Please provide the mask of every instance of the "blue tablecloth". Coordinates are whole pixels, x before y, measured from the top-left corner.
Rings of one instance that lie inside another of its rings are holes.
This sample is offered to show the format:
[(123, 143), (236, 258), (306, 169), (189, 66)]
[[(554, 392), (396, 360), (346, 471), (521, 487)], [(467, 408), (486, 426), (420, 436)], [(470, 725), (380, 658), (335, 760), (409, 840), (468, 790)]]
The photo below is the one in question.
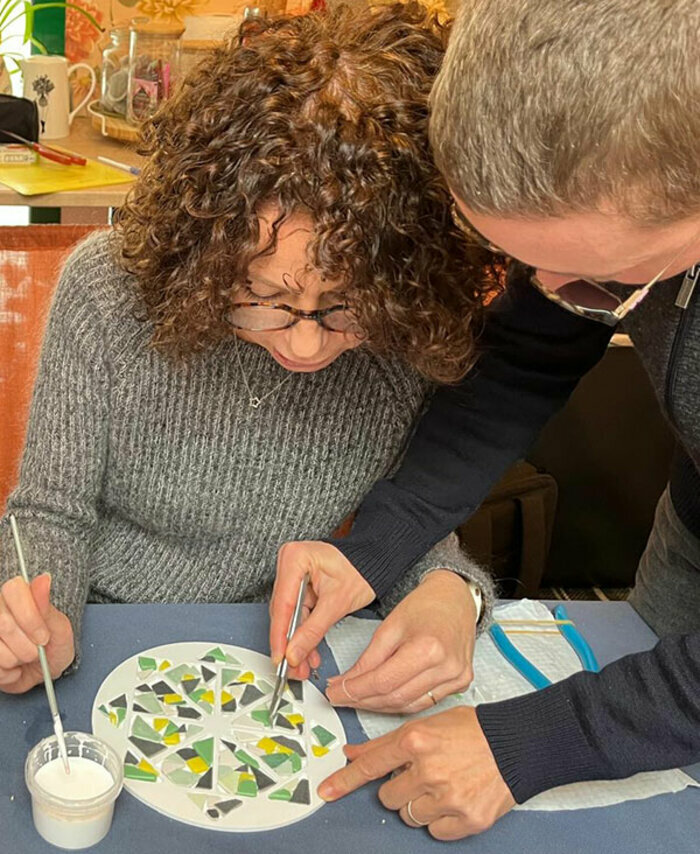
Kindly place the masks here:
[[(101, 854), (191, 854), (195, 852), (238, 854), (309, 854), (381, 851), (385, 854), (411, 854), (417, 852), (469, 851), (478, 854), (610, 852), (636, 854), (697, 854), (700, 850), (700, 791), (696, 789), (603, 809), (556, 813), (511, 812), (484, 835), (454, 843), (438, 843), (424, 830), (409, 830), (396, 815), (383, 809), (377, 798), (377, 783), (323, 808), (304, 821), (283, 830), (249, 834), (224, 833), (193, 828), (161, 816), (125, 792), (118, 801), (111, 833), (92, 850)], [(160, 644), (186, 640), (236, 644), (267, 652), (267, 607), (260, 605), (153, 605), (119, 606), (96, 605), (86, 607), (83, 641), (83, 662), (78, 672), (60, 681), (57, 689), (66, 729), (90, 731), (91, 706), (101, 680), (121, 661), (139, 651)], [(26, 754), (35, 743), (53, 732), (43, 689), (36, 689), (23, 696), (0, 695), (0, 854), (36, 854), (57, 850), (43, 841), (34, 830), (23, 771)], [(625, 603), (566, 603), (570, 614), (585, 634), (602, 665), (625, 654), (653, 646), (656, 637)], [(349, 742), (364, 739), (354, 712), (340, 711)], [(327, 648), (323, 649), (321, 675), (324, 679), (338, 671)], [(700, 765), (690, 771), (700, 781)]]

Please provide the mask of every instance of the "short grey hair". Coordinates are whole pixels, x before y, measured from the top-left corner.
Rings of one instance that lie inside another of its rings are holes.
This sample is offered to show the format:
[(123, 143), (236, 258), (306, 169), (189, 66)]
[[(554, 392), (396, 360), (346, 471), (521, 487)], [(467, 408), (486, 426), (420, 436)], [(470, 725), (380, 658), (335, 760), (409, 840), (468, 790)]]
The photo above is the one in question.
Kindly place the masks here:
[(431, 96), (431, 140), (436, 160), (454, 192), (473, 210), (492, 215), (547, 216), (594, 210), (608, 205), (643, 224), (658, 224), (678, 220), (700, 212), (700, 0), (462, 0), (442, 67)]

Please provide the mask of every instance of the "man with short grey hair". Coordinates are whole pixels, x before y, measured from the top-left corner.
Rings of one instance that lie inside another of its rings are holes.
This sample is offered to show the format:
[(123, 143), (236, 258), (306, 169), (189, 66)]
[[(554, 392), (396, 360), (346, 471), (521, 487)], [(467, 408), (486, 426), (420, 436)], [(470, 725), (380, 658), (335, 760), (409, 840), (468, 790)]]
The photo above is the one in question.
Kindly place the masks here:
[[(320, 793), (331, 800), (398, 768), (409, 768), (381, 786), (380, 799), (412, 826), (427, 825), (436, 838), (453, 839), (484, 830), (514, 805), (546, 789), (578, 780), (625, 777), (639, 771), (667, 768), (700, 761), (700, 337), (700, 3), (695, 0), (464, 0), (433, 95), (432, 140), (436, 158), (455, 196), (455, 218), (475, 241), (513, 259), (506, 289), (490, 309), (480, 362), (459, 388), (441, 390), (419, 428), (400, 472), (369, 493), (349, 539), (307, 546), (291, 566), (279, 565), (278, 582), (315, 558), (331, 566), (337, 553), (344, 589), (331, 605), (320, 597), (309, 621), (316, 641), (350, 603), (354, 576), (378, 591), (475, 509), (504, 469), (525, 450), (549, 417), (562, 406), (580, 378), (601, 358), (619, 321), (633, 340), (679, 444), (668, 487), (658, 505), (654, 526), (638, 572), (631, 603), (662, 638), (652, 651), (626, 657), (596, 674), (582, 673), (540, 692), (474, 709), (459, 708), (407, 724), (390, 735), (350, 749), (351, 764), (324, 783)], [(302, 633), (294, 640), (296, 658), (303, 658), (309, 642)], [(363, 705), (356, 678), (347, 704)], [(343, 704), (337, 684), (329, 696)]]

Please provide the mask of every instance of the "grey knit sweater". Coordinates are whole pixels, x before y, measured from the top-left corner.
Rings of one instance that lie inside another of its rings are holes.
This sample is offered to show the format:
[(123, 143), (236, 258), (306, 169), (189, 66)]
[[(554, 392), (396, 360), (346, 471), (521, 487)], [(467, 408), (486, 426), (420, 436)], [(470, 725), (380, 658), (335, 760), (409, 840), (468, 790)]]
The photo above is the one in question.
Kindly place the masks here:
[[(84, 602), (239, 602), (267, 600), (274, 580), (277, 550), (285, 541), (326, 537), (357, 507), (374, 482), (395, 469), (431, 387), (405, 365), (370, 354), (364, 347), (347, 352), (320, 373), (294, 375), (257, 409), (251, 409), (232, 338), (181, 366), (150, 348), (151, 325), (137, 319), (138, 292), (133, 279), (114, 262), (108, 236), (103, 233), (81, 244), (67, 262), (56, 292), (44, 340), (19, 481), (7, 504), (21, 525), (31, 575), (51, 571), (54, 604), (72, 619), (77, 648)], [(383, 609), (392, 607), (428, 569), (446, 567), (478, 581), (489, 607), (494, 596), (488, 576), (461, 552), (453, 535), (436, 546), (381, 602)], [(238, 341), (239, 355), (251, 390), (262, 398), (288, 375), (260, 346)], [(0, 582), (19, 572), (5, 519), (1, 527)]]

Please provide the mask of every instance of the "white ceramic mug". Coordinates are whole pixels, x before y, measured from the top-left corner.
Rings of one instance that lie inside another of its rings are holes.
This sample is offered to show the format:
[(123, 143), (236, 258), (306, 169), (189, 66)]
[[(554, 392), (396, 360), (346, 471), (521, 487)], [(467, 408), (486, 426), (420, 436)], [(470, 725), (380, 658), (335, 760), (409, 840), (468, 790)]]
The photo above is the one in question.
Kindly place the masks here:
[[(96, 76), (94, 70), (86, 62), (69, 65), (67, 57), (36, 55), (19, 61), (23, 76), (23, 97), (33, 100), (37, 103), (39, 114), (39, 139), (55, 139), (69, 136), (70, 126), (75, 116), (91, 97), (96, 86)], [(90, 90), (83, 100), (71, 112), (70, 107), (70, 98), (69, 75), (79, 68), (84, 68), (90, 73), (92, 82)]]

